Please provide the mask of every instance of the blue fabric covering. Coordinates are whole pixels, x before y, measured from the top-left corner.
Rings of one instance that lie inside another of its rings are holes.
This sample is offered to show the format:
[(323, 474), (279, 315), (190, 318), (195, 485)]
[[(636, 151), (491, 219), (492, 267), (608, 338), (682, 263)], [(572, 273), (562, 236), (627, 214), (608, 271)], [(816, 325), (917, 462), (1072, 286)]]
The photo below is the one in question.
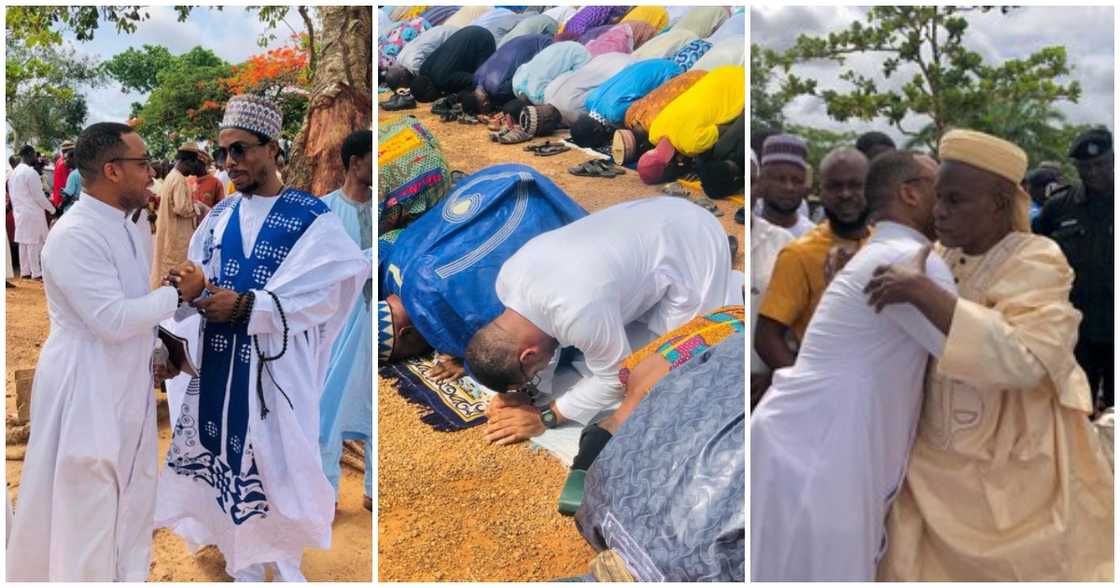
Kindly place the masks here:
[(688, 43), (674, 54), (670, 59), (681, 67), (685, 71), (690, 70), (696, 63), (702, 57), (712, 48), (712, 44), (706, 40), (697, 39)]
[(626, 112), (632, 103), (642, 98), (667, 81), (682, 73), (683, 69), (671, 60), (665, 59), (650, 59), (632, 63), (613, 76), (589, 94), (585, 103), (588, 112), (597, 112), (615, 126), (622, 126)]
[(517, 68), (528, 62), (542, 50), (553, 43), (552, 35), (532, 34), (517, 37), (507, 42), (497, 49), (474, 73), (475, 86), (481, 86), (498, 106), (514, 97), (512, 80)]
[[(324, 473), (334, 488), (337, 496), (341, 474), (340, 463), (343, 440), (361, 440), (365, 446), (366, 469), (365, 478), (366, 496), (372, 496), (372, 453), (370, 445), (372, 434), (372, 337), (372, 277), (366, 284), (351, 311), (347, 322), (333, 344), (331, 357), (320, 402), (320, 419), (319, 442)], [(359, 204), (346, 200), (339, 190), (323, 197), (323, 201), (339, 218), (349, 236), (364, 250), (372, 266), (372, 203)]]
[(739, 333), (670, 372), (655, 385), (599, 455), (587, 473), (583, 503), (575, 515), (578, 530), (596, 550), (615, 549), (638, 581), (710, 581), (743, 582), (745, 577), (745, 364), (745, 337)]
[(401, 298), (415, 329), (439, 352), (462, 358), (469, 337), (503, 311), (495, 290), (496, 277), (503, 263), (531, 238), (586, 216), (586, 212), (549, 179), (526, 165), (503, 164), (486, 168), (468, 177), (441, 203), (408, 226), (393, 244), (379, 241), (379, 298), (395, 293)]

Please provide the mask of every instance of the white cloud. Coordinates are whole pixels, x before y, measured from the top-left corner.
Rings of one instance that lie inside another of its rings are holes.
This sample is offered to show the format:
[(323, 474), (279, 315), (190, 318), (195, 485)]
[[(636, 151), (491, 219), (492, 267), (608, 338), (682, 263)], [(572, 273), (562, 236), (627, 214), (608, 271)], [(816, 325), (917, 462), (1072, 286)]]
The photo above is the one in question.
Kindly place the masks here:
[[(964, 38), (966, 45), (991, 62), (1026, 57), (1045, 46), (1066, 46), (1068, 61), (1074, 66), (1071, 76), (1057, 80), (1063, 83), (1076, 79), (1082, 86), (1082, 95), (1078, 103), (1062, 102), (1055, 105), (1071, 122), (1101, 124), (1114, 128), (1114, 20), (1112, 7), (1021, 7), (1004, 16), (997, 11), (968, 15), (969, 25)], [(755, 7), (750, 11), (752, 42), (778, 50), (789, 48), (800, 34), (820, 36), (845, 28), (854, 20), (864, 20), (867, 8), (847, 7), (804, 6), (800, 7)], [(881, 88), (897, 89), (916, 72), (904, 70), (887, 79), (881, 78), (881, 55), (865, 54), (848, 59), (843, 67), (824, 61), (798, 65), (794, 71), (799, 75), (816, 79), (820, 88), (847, 89), (850, 85), (836, 78), (845, 69), (850, 68), (875, 80)], [(839, 131), (882, 130), (901, 140), (901, 135), (881, 119), (870, 123), (860, 121), (836, 122), (827, 115), (823, 101), (812, 97), (799, 97), (785, 109), (787, 117), (798, 123)], [(916, 130), (926, 121), (918, 117), (909, 117), (902, 124), (910, 130)]]

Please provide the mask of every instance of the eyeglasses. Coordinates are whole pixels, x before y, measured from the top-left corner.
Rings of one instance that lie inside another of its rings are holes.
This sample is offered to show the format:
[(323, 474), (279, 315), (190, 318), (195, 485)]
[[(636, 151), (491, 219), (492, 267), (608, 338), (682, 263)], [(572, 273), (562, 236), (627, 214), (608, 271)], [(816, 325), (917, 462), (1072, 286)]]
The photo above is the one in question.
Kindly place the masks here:
[(264, 145), (266, 143), (248, 144), (239, 141), (233, 143), (228, 147), (219, 147), (217, 150), (217, 159), (223, 159), (227, 160), (231, 157), (239, 161), (243, 158), (250, 149)]
[(541, 378), (539, 373), (535, 376), (531, 377), (524, 371), (524, 366), (519, 357), (519, 369), (524, 379), (523, 383), (509, 389), (506, 393), (525, 393), (528, 397), (530, 401), (534, 400), (539, 392), (538, 388)]
[(142, 163), (145, 167), (152, 167), (150, 155), (144, 157), (128, 157), (114, 158), (107, 161), (107, 163), (111, 163), (121, 161), (133, 161)]

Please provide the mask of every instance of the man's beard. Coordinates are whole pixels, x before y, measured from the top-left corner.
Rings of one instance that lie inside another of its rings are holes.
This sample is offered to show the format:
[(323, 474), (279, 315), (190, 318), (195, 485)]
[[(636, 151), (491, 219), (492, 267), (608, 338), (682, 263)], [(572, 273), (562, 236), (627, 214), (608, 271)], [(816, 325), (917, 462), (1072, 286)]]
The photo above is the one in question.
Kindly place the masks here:
[(800, 207), (800, 200), (788, 208), (784, 208), (776, 201), (764, 200), (764, 209), (768, 208), (782, 214), (789, 214), (797, 212)]
[(871, 211), (870, 207), (865, 207), (856, 220), (850, 222), (846, 222), (839, 219), (833, 212), (826, 208), (824, 210), (834, 232), (847, 234), (856, 232), (866, 227)]

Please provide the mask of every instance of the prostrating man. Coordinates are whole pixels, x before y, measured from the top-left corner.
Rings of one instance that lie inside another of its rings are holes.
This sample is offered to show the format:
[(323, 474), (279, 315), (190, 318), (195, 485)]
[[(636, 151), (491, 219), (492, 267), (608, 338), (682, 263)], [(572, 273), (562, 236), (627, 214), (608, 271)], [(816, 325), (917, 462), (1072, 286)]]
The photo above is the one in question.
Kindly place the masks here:
[[(363, 441), (365, 448), (366, 468), (365, 477), (365, 500), (367, 509), (371, 509), (373, 467), (370, 441), (372, 434), (372, 353), (372, 306), (373, 292), (372, 277), (366, 281), (332, 350), (320, 406), (319, 446), (325, 475), (338, 496), (342, 447), (343, 440)], [(341, 157), (346, 176), (342, 188), (323, 197), (323, 201), (340, 220), (349, 237), (364, 251), (372, 251), (372, 226), (373, 220), (372, 197), (372, 130), (359, 130), (348, 135), (341, 145)]]
[(667, 59), (653, 59), (632, 63), (613, 76), (589, 94), (586, 99), (587, 114), (581, 114), (572, 126), (572, 136), (575, 143), (583, 147), (600, 147), (611, 142), (615, 129), (621, 126), (630, 105), (666, 82), (683, 72), (682, 67)]
[(396, 237), (379, 239), (379, 354), (383, 363), (401, 360), (434, 348), (439, 366), (431, 373), (434, 380), (454, 379), (463, 374), (462, 359), (470, 338), (481, 328), (498, 316), (504, 309), (494, 288), (501, 265), (533, 237), (576, 221), (588, 214), (549, 179), (528, 166), (508, 164), (488, 167), (462, 180), (458, 189), (439, 204), (439, 210), (423, 216)]
[[(707, 310), (743, 302), (742, 283), (732, 273), (727, 235), (713, 215), (693, 203), (670, 197), (652, 197), (616, 205), (530, 240), (503, 265), (496, 282), (497, 296), (506, 310), (472, 337), (466, 351), (466, 366), (481, 384), (499, 392), (488, 409), (487, 441), (508, 444), (538, 435), (548, 427), (570, 420), (584, 424), (622, 397), (618, 375), (620, 362), (631, 354), (625, 327), (636, 320), (659, 336)], [(545, 380), (540, 390), (549, 395), (560, 348), (572, 346), (583, 352), (590, 374), (547, 406), (538, 409), (532, 402), (538, 376)]]
[(542, 50), (553, 43), (552, 35), (540, 35), (524, 35), (510, 41), (494, 52), (474, 73), (474, 88), (461, 91), (460, 99), (464, 112), (473, 115), (493, 112), (515, 97), (512, 81), (518, 68), (528, 62)]
[(449, 38), (459, 28), (444, 24), (436, 26), (422, 32), (402, 49), (394, 64), (389, 67), (386, 74), (386, 82), (391, 89), (396, 90), (407, 87), (415, 75), (419, 73), (420, 69), (429, 56)]
[(804, 140), (797, 136), (785, 134), (775, 134), (765, 139), (762, 146), (760, 180), (764, 187), (761, 196), (762, 206), (760, 217), (777, 226), (787, 230), (797, 237), (801, 237), (816, 227), (807, 217), (799, 212), (810, 189), (807, 175), (809, 168), (807, 161), (808, 148)]
[(178, 148), (174, 167), (166, 176), (160, 188), (155, 237), (155, 253), (151, 267), (150, 284), (153, 288), (161, 283), (171, 269), (180, 265), (187, 257), (187, 250), (198, 221), (197, 211), (187, 177), (199, 175), (199, 150), (193, 141), (188, 141)]
[(869, 285), (869, 303), (886, 312), (912, 305), (947, 336), (942, 354), (929, 368), (922, 410), (907, 475), (889, 516), (887, 553), (879, 568), (879, 580), (1111, 580), (1113, 576), (1113, 476), (1088, 417), (1093, 407), (1087, 379), (1073, 357), (1079, 314), (1068, 299), (1073, 275), (1059, 247), (1052, 240), (1030, 234), (1027, 222), (1028, 196), (1017, 187), (1027, 167), (1027, 154), (1011, 143), (975, 131), (953, 130), (942, 137), (934, 219), (940, 243), (937, 253), (949, 263), (959, 294), (907, 266), (882, 267)]
[(192, 380), (175, 423), (166, 465), (160, 475), (156, 525), (170, 528), (192, 545), (216, 545), (225, 557), (227, 572), (240, 580), (262, 580), (270, 562), (282, 580), (301, 580), (300, 559), (305, 547), (328, 548), (334, 507), (333, 491), (321, 467), (318, 443), (319, 403), (332, 346), (369, 274), (369, 263), (326, 204), (311, 195), (282, 185), (275, 173), (282, 119), (279, 109), (267, 99), (241, 94), (228, 101), (218, 136), (220, 148), (228, 153), (226, 167), (238, 192), (212, 210), (191, 240), (188, 259), (201, 267), (208, 279), (208, 296), (194, 303), (200, 315), (201, 374)]
[(896, 146), (893, 140), (887, 135), (881, 132), (875, 131), (869, 131), (857, 138), (855, 147), (866, 156), (869, 161), (873, 159), (880, 154), (896, 150)]
[(444, 95), (455, 93), (473, 87), (474, 72), (495, 52), (496, 46), (494, 36), (487, 29), (476, 26), (467, 26), (454, 33), (425, 60), (418, 73), (410, 82), (410, 90), (413, 97), (420, 102), (432, 102)]
[(761, 302), (755, 341), (755, 347), (760, 357), (773, 370), (793, 365), (797, 354), (790, 349), (789, 341), (801, 342), (820, 299), (828, 284), (826, 267), (830, 253), (837, 246), (852, 254), (866, 242), (870, 233), (868, 222), (870, 212), (864, 193), (868, 162), (861, 152), (851, 147), (840, 147), (829, 153), (821, 162), (821, 198), (828, 220), (784, 248), (777, 258), (766, 295)]
[(152, 172), (144, 141), (127, 124), (97, 122), (79, 135), (74, 155), (86, 189), (78, 202), (54, 227), (43, 252), (45, 285), (52, 333), (41, 350), (33, 388), (32, 428), (7, 555), (8, 581), (144, 581), (148, 578), (156, 495), (157, 455), (156, 404), (153, 392), (153, 356), (158, 322), (171, 316), (182, 302), (199, 296), (205, 284), (201, 271), (186, 272), (177, 287), (163, 286), (151, 291), (148, 282), (150, 251), (141, 246), (145, 239), (129, 213), (146, 205)]
[(1082, 314), (1075, 353), (1079, 364), (1087, 374), (1096, 412), (1114, 405), (1114, 332), (1114, 252), (1113, 248), (1114, 196), (1114, 155), (1111, 131), (1096, 127), (1085, 132), (1074, 141), (1069, 153), (1077, 169), (1081, 183), (1048, 201), (1034, 223), (1034, 231), (1057, 241), (1075, 274), (1070, 296), (1072, 303)]
[(14, 241), (19, 244), (19, 258), (20, 274), (22, 278), (42, 280), (41, 254), (48, 232), (48, 225), (44, 211), (54, 214), (55, 208), (44, 192), (40, 177), (34, 166), (37, 162), (37, 155), (35, 149), (29, 145), (24, 145), (19, 152), (20, 161), (11, 175), (8, 184), (13, 215), (15, 222)]

